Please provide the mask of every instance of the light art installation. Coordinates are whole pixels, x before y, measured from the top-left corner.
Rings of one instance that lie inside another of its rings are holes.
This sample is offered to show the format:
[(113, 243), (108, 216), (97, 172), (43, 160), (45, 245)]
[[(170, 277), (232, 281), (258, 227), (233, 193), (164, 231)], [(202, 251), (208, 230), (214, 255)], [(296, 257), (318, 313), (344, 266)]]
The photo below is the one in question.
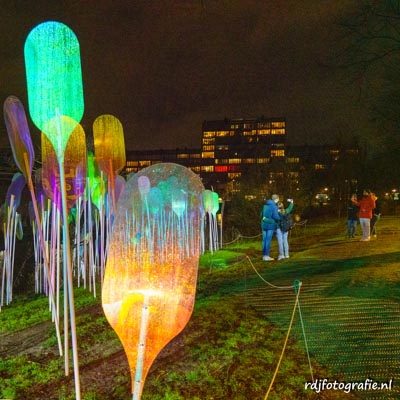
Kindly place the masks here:
[(0, 309), (4, 304), (8, 305), (12, 300), (12, 296), (13, 290), (12, 286), (14, 266), (15, 244), (16, 235), (18, 227), (21, 223), (20, 216), (17, 212), (17, 209), (20, 203), (22, 191), (26, 184), (26, 181), (24, 177), (21, 173), (16, 173), (13, 177), (12, 181), (7, 191), (5, 204), (4, 205), (4, 219), (2, 228), (4, 235), (4, 255), (1, 278), (1, 286)]
[[(17, 166), (25, 177), (27, 182), (29, 180), (28, 175), (31, 175), (32, 171), (32, 166), (35, 155), (28, 125), (24, 108), (22, 104), (18, 98), (14, 96), (8, 96), (3, 105), (4, 118), (14, 158)], [(24, 161), (27, 156), (28, 162)]]
[[(32, 120), (39, 129), (44, 132), (54, 147), (59, 162), (63, 221), (64, 267), (68, 284), (68, 296), (71, 326), (71, 331), (76, 399), (80, 400), (79, 365), (78, 359), (72, 274), (70, 240), (69, 234), (67, 201), (64, 164), (64, 151), (74, 127), (71, 127), (70, 120), (62, 119), (64, 115), (79, 124), (82, 117), (84, 108), (83, 91), (79, 43), (76, 36), (69, 27), (61, 23), (53, 21), (49, 21), (38, 25), (30, 32), (25, 42), (24, 50), (27, 82), (29, 107)], [(66, 353), (66, 374), (68, 374), (68, 358)], [(66, 328), (64, 332), (65, 341), (69, 340)]]
[[(74, 206), (77, 200), (84, 192), (86, 183), (86, 138), (82, 126), (72, 119), (65, 116), (61, 116), (62, 126), (70, 126), (73, 131), (67, 143), (64, 154), (64, 165), (66, 188), (67, 206), (69, 210)], [(48, 197), (54, 201), (56, 197), (60, 198), (61, 192), (61, 188), (58, 159), (56, 152), (51, 142), (42, 131), (41, 139), (42, 159), (42, 185)]]
[(112, 202), (114, 213), (116, 208), (115, 189), (115, 177), (124, 167), (126, 163), (126, 159), (124, 137), (123, 128), (119, 119), (112, 115), (105, 114), (96, 118), (93, 124), (93, 133), (94, 141), (95, 159), (100, 169), (106, 173), (110, 187), (109, 186), (108, 193), (112, 197), (108, 199), (108, 203)]
[(198, 176), (188, 169), (180, 165), (167, 163), (154, 165), (144, 169), (129, 179), (119, 199), (110, 245), (102, 291), (102, 304), (107, 319), (120, 338), (128, 358), (131, 372), (133, 399), (140, 399), (145, 379), (152, 363), (163, 347), (184, 328), (190, 318), (194, 304), (199, 256), (202, 240), (203, 215), (200, 198), (204, 188)]
[[(80, 122), (84, 110), (83, 91), (79, 43), (75, 34), (68, 26), (56, 21), (48, 21), (36, 26), (29, 34), (25, 42), (24, 51), (26, 70), (29, 108), (31, 117), (36, 126), (46, 134), (55, 147), (58, 157), (62, 156), (70, 135), (74, 129), (62, 127), (60, 132), (54, 128), (59, 116), (67, 116), (73, 119), (76, 123)], [(50, 120), (51, 126), (45, 129)]]
[(122, 125), (118, 118), (112, 115), (105, 114), (96, 118), (93, 124), (93, 133), (94, 141), (95, 159), (101, 170), (103, 170), (109, 177), (112, 172), (115, 175), (119, 174), (126, 164), (126, 160), (124, 134)]
[[(43, 263), (45, 267), (47, 279), (50, 279), (50, 275), (49, 266), (46, 258), (45, 249), (45, 243), (41, 228), (41, 224), (32, 179), (32, 167), (35, 156), (31, 138), (23, 105), (17, 97), (13, 96), (9, 96), (5, 101), (3, 107), (4, 117), (8, 135), (16, 164), (23, 174), (28, 185), (32, 200), (32, 203), (39, 234), (38, 237), (40, 239), (38, 243), (42, 251), (43, 257)], [(58, 316), (54, 301), (54, 296), (50, 283), (49, 286), (49, 299), (52, 306), (52, 311), (54, 318), (60, 354), (62, 354), (61, 340), (58, 322)]]
[(216, 215), (218, 211), (219, 207), (219, 197), (217, 193), (213, 191), (206, 189), (203, 194), (203, 201), (204, 209), (208, 216), (209, 232), (209, 247), (211, 252), (218, 250), (218, 234), (217, 217)]

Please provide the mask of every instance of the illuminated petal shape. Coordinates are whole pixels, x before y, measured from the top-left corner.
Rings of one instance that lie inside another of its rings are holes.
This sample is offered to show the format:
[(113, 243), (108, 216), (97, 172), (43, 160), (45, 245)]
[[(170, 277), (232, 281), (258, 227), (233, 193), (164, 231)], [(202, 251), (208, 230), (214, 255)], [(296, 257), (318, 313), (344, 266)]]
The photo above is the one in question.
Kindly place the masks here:
[[(27, 180), (32, 171), (32, 166), (35, 155), (28, 125), (24, 108), (22, 104), (18, 98), (14, 96), (9, 96), (5, 101), (3, 107), (4, 117), (7, 130), (14, 158), (16, 164)], [(29, 171), (26, 170), (24, 158), (24, 154), (26, 152), (29, 166)]]
[(106, 114), (97, 117), (93, 124), (93, 133), (94, 141), (95, 159), (101, 170), (105, 172), (108, 176), (112, 175), (117, 175), (124, 167), (126, 163), (126, 158), (124, 138), (123, 128), (121, 122), (113, 115)]
[[(193, 197), (199, 198), (204, 189), (200, 178), (187, 168), (179, 165), (166, 163), (153, 165), (140, 171), (127, 182), (119, 200), (111, 238), (102, 292), (102, 304), (107, 319), (120, 338), (128, 358), (131, 372), (133, 399), (139, 399), (148, 370), (162, 348), (185, 327), (192, 313), (195, 298), (198, 264), (202, 240), (203, 213), (198, 209), (199, 201), (193, 201)], [(178, 202), (178, 208), (173, 210), (163, 198), (162, 192), (168, 186), (173, 193), (168, 193), (172, 200)], [(158, 198), (161, 202), (155, 205)]]
[(14, 175), (11, 182), (6, 194), (6, 204), (9, 205), (11, 204), (11, 196), (14, 196), (14, 205), (15, 209), (17, 209), (20, 203), (22, 192), (26, 184), (26, 180), (24, 176), (20, 173), (16, 172)]
[(51, 120), (58, 120), (59, 116), (69, 116), (77, 125), (83, 117), (84, 106), (79, 42), (73, 31), (67, 26), (61, 23), (53, 21), (48, 21), (36, 26), (29, 34), (25, 42), (24, 50), (30, 115), (36, 126), (45, 133), (57, 152), (58, 157), (61, 157), (74, 127), (68, 125), (70, 132), (64, 126), (61, 133), (47, 123)]
[[(63, 126), (74, 126), (73, 131), (67, 144), (64, 155), (64, 165), (66, 186), (67, 198), (67, 205), (70, 210), (76, 201), (83, 193), (85, 188), (86, 166), (86, 141), (84, 132), (82, 126), (68, 117), (62, 116), (61, 121)], [(43, 188), (48, 197), (55, 201), (56, 198), (60, 199), (61, 188), (60, 183), (59, 164), (56, 152), (52, 144), (45, 134), (42, 132), (42, 182)]]

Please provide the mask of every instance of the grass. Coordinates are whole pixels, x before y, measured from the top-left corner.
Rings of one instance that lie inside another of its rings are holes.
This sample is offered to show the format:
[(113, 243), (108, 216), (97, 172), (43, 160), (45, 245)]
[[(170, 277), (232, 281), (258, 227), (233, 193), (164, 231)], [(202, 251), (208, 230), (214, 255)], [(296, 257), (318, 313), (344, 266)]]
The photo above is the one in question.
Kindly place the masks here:
[[(320, 292), (321, 299), (327, 301), (343, 296), (361, 299), (389, 300), (400, 304), (400, 283), (398, 239), (383, 243), (379, 241), (368, 243), (368, 250), (365, 254), (360, 242), (349, 243), (343, 240), (345, 230), (343, 221), (323, 221), (319, 223), (309, 221), (306, 227), (298, 228), (291, 233), (292, 258), (280, 264), (261, 262), (260, 238), (237, 240), (222, 251), (201, 255), (195, 307), (192, 317), (184, 331), (162, 351), (149, 372), (142, 396), (143, 400), (174, 400), (263, 399), (270, 383), (284, 342), (292, 305), (283, 304), (281, 314), (259, 308), (252, 303), (251, 291), (263, 290), (264, 284), (251, 266), (250, 261), (265, 279), (276, 284), (292, 284), (297, 279), (307, 283), (336, 277), (332, 284)], [(82, 374), (82, 400), (130, 399), (130, 377), (119, 341), (101, 311), (100, 300), (82, 288), (75, 289), (77, 317), (77, 332)], [(0, 360), (0, 397), (9, 399), (38, 398), (71, 400), (75, 398), (72, 379), (63, 377), (63, 360), (57, 356), (54, 328), (49, 324), (38, 350), (27, 354), (8, 354)], [(268, 399), (314, 399), (319, 398), (312, 390), (304, 391), (304, 382), (311, 380), (306, 353), (300, 336), (291, 335), (288, 345), (270, 395)], [(48, 301), (44, 296), (32, 295), (15, 298), (0, 314), (0, 335), (11, 335), (49, 322)], [(331, 377), (338, 372), (321, 365), (313, 358), (314, 376)], [(355, 393), (344, 396), (343, 392), (326, 392), (326, 399), (356, 398)], [(393, 221), (388, 219), (387, 225), (393, 230)], [(392, 345), (398, 345), (395, 337)], [(368, 341), (363, 347), (368, 350)]]

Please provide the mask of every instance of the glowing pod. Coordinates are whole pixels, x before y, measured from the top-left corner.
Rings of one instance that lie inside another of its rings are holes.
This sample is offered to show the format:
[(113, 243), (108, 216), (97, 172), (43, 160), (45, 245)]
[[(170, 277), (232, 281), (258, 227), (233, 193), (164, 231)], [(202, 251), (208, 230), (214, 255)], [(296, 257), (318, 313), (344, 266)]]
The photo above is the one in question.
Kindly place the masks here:
[[(131, 372), (133, 399), (139, 399), (148, 370), (161, 349), (184, 328), (190, 317), (193, 309), (196, 287), (198, 264), (202, 240), (203, 213), (197, 208), (199, 201), (190, 201), (194, 197), (199, 197), (204, 189), (199, 177), (187, 168), (176, 164), (156, 164), (140, 171), (128, 181), (119, 199), (108, 256), (102, 292), (102, 304), (107, 319), (120, 338), (128, 358)], [(166, 181), (174, 184), (165, 185)]]
[(68, 122), (65, 128), (61, 122), (61, 129), (56, 129), (59, 116), (67, 116), (73, 119), (76, 124), (81, 120), (84, 109), (83, 90), (79, 43), (75, 34), (67, 25), (54, 21), (49, 21), (38, 25), (30, 32), (25, 42), (24, 50), (28, 93), (28, 101), (31, 118), (37, 127), (46, 134), (56, 150), (58, 157), (62, 156), (70, 135), (75, 127)]
[[(35, 156), (32, 142), (24, 108), (22, 104), (18, 98), (14, 96), (8, 96), (3, 105), (4, 117), (6, 126), (15, 162), (28, 182), (28, 176), (31, 175), (33, 161)], [(28, 157), (28, 163), (25, 162), (24, 157)]]
[[(68, 141), (64, 155), (64, 164), (67, 200), (67, 204), (68, 210), (72, 208), (77, 200), (83, 193), (85, 188), (86, 166), (86, 143), (85, 134), (82, 126), (70, 118), (62, 116), (63, 125), (68, 126), (68, 122), (73, 127), (73, 131)], [(42, 159), (42, 184), (47, 196), (53, 200), (61, 198), (60, 170), (57, 155), (52, 144), (43, 132), (41, 137)]]

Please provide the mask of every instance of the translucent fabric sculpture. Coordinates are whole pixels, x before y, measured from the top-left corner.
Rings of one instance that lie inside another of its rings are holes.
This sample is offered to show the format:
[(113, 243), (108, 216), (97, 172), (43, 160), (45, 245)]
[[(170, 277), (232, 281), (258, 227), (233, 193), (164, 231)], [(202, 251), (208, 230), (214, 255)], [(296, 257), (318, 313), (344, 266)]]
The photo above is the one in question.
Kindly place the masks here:
[(204, 209), (208, 216), (209, 232), (209, 248), (211, 252), (217, 250), (218, 246), (218, 238), (217, 219), (216, 215), (218, 211), (219, 207), (219, 197), (217, 193), (207, 189), (203, 193), (202, 197), (203, 201)]
[[(74, 126), (73, 131), (68, 141), (64, 155), (64, 166), (66, 186), (67, 202), (68, 209), (72, 208), (76, 201), (83, 193), (85, 189), (86, 177), (86, 140), (84, 131), (82, 127), (70, 118), (63, 116), (61, 118), (64, 126)], [(52, 144), (43, 132), (41, 137), (42, 159), (42, 185), (48, 197), (54, 201), (61, 198), (60, 172), (57, 154)]]
[[(25, 112), (23, 105), (17, 97), (13, 96), (8, 96), (3, 105), (4, 118), (11, 146), (15, 162), (18, 167), (28, 182), (28, 177), (32, 172), (32, 166), (35, 155)], [(24, 157), (26, 157), (26, 162), (24, 158)]]
[(93, 124), (93, 131), (95, 154), (95, 159), (101, 170), (105, 172), (109, 176), (119, 174), (126, 164), (126, 158), (123, 127), (119, 119), (112, 115), (107, 114), (97, 117)]
[[(63, 239), (64, 249), (63, 253), (64, 271), (66, 272), (65, 293), (68, 289), (68, 305), (70, 313), (72, 347), (76, 395), (76, 399), (80, 400), (79, 368), (75, 319), (71, 254), (68, 219), (67, 191), (64, 164), (64, 153), (70, 136), (82, 118), (84, 105), (79, 43), (76, 36), (69, 27), (61, 23), (53, 21), (47, 21), (36, 26), (29, 34), (26, 39), (24, 48), (29, 108), (33, 122), (47, 137), (53, 146), (57, 156), (59, 167), (59, 176), (63, 222)], [(65, 342), (68, 342), (68, 333), (66, 328), (64, 332)], [(68, 357), (65, 357), (65, 370), (68, 371)]]
[[(66, 127), (54, 129), (59, 116), (67, 116), (73, 119), (76, 123), (80, 122), (84, 111), (83, 91), (79, 43), (75, 34), (68, 26), (56, 21), (48, 21), (36, 26), (29, 34), (25, 42), (24, 52), (25, 60), (30, 115), (36, 126), (48, 136), (59, 157), (63, 152), (74, 127), (73, 125), (68, 133)], [(48, 125), (49, 121), (53, 121)]]
[(190, 317), (194, 303), (199, 256), (202, 240), (203, 214), (199, 207), (199, 199), (204, 188), (198, 176), (188, 169), (180, 165), (167, 163), (154, 165), (140, 171), (129, 179), (119, 199), (108, 256), (102, 292), (102, 303), (105, 314), (110, 324), (117, 333), (123, 345), (129, 361), (131, 372), (133, 399), (139, 399), (148, 370), (161, 349), (184, 328)]

